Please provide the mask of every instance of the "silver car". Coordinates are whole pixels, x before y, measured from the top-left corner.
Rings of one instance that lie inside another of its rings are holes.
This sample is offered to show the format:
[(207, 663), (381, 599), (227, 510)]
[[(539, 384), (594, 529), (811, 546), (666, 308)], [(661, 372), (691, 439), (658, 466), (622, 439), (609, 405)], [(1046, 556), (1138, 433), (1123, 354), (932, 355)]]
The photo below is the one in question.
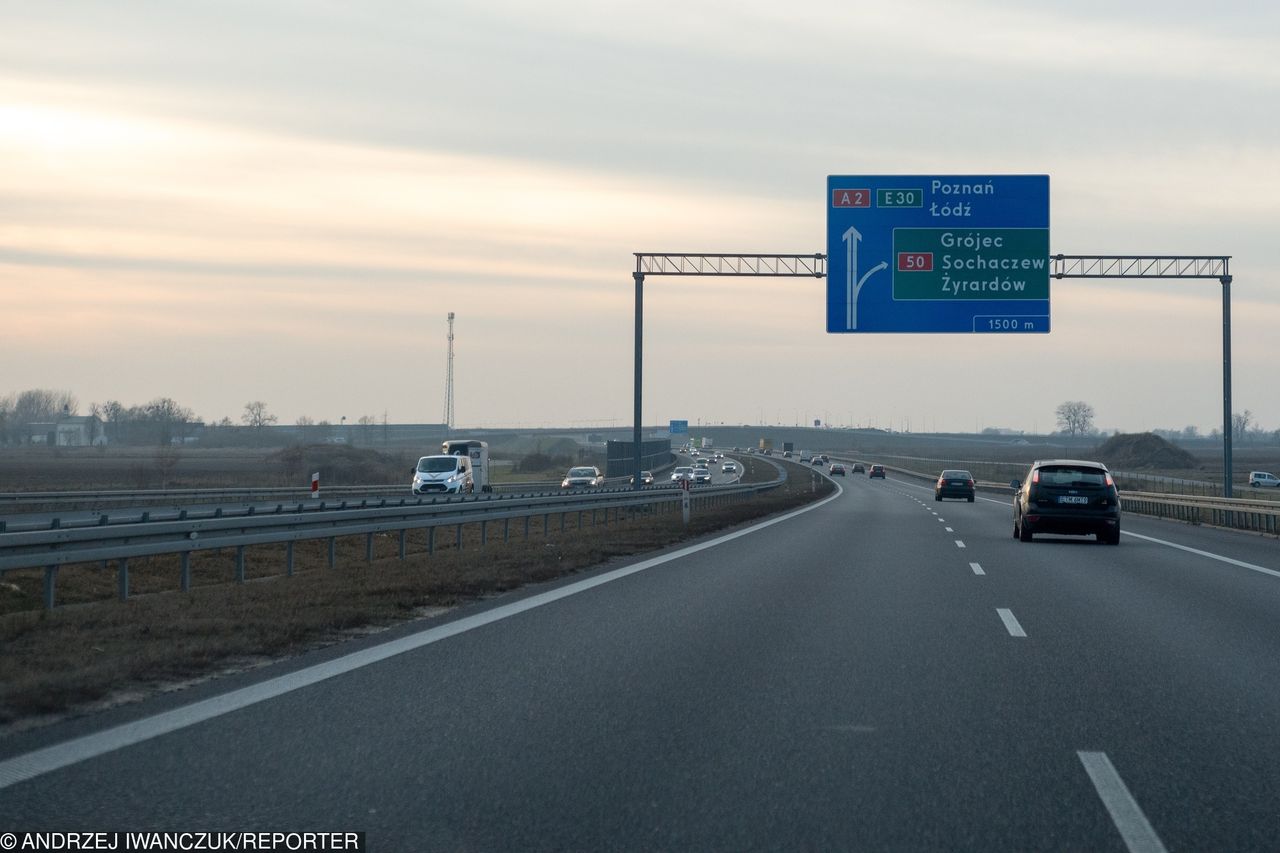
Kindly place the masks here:
[(605, 482), (604, 475), (595, 466), (579, 466), (570, 469), (561, 484), (563, 489), (584, 488), (594, 488), (603, 486)]
[(694, 481), (694, 468), (691, 466), (680, 466), (675, 468), (669, 479), (674, 483), (678, 483), (682, 481)]

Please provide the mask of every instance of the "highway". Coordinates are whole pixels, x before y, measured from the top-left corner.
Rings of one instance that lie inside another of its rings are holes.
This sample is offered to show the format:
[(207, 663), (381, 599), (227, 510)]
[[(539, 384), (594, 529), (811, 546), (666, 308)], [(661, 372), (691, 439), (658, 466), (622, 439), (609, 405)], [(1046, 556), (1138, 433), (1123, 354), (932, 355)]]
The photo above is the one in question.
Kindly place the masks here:
[(476, 604), (352, 643), (0, 741), (0, 829), (342, 830), (367, 832), (373, 850), (1275, 850), (1280, 831), (1280, 554), (1276, 540), (1126, 515), (1121, 547), (1050, 535), (1017, 543), (1005, 499), (936, 503), (927, 485), (849, 476), (836, 496), (778, 520)]

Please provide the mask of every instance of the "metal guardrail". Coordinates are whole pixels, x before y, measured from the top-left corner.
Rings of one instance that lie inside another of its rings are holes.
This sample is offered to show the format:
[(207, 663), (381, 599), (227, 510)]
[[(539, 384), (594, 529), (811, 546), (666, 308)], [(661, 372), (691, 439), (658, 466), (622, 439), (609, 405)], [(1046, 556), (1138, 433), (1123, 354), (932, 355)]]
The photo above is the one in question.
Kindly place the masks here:
[(1204, 524), (1280, 536), (1280, 505), (1273, 501), (1243, 499), (1203, 498), (1153, 493), (1120, 492), (1121, 505), (1124, 510), (1161, 518), (1170, 518), (1194, 524)]
[[(54, 607), (57, 571), (63, 566), (117, 561), (118, 597), (128, 598), (130, 558), (177, 553), (181, 560), (181, 589), (190, 589), (190, 554), (227, 547), (236, 549), (236, 582), (245, 580), (245, 547), (259, 545), (286, 544), (286, 574), (293, 575), (293, 545), (300, 540), (328, 539), (328, 565), (335, 565), (335, 539), (341, 536), (366, 535), (367, 558), (372, 559), (374, 534), (392, 532), (399, 533), (399, 557), (405, 558), (408, 530), (426, 529), (428, 554), (434, 552), (436, 529), (456, 526), (456, 542), (461, 544), (464, 525), (479, 524), (481, 544), (487, 543), (490, 522), (503, 522), (502, 539), (509, 539), (511, 520), (524, 518), (524, 537), (529, 537), (529, 519), (543, 515), (545, 533), (553, 516), (560, 515), (562, 530), (569, 513), (603, 513), (606, 525), (611, 513), (678, 509), (683, 498), (679, 489), (663, 486), (637, 490), (582, 491), (519, 497), (484, 495), (445, 500), (404, 498), (397, 502), (380, 501), (377, 506), (341, 507), (278, 504), (274, 512), (248, 511), (233, 515), (218, 510), (208, 517), (192, 517), (183, 511), (177, 517), (120, 524), (90, 524), (0, 533), (0, 572), (43, 567), (45, 607)], [(762, 483), (698, 487), (690, 497), (696, 507), (740, 500), (777, 487), (786, 479), (782, 477)]]
[[(81, 506), (89, 508), (111, 505), (138, 507), (160, 504), (177, 504), (221, 501), (226, 502), (283, 499), (291, 500), (310, 499), (309, 487), (236, 487), (187, 489), (20, 492), (0, 492), (0, 513), (33, 511), (37, 507)], [(369, 495), (401, 495), (409, 492), (409, 485), (378, 485), (325, 486), (321, 491), (322, 498)], [(491, 494), (530, 494), (558, 488), (562, 480), (508, 482), (491, 484)], [(618, 486), (629, 484), (629, 476), (607, 478), (606, 484)], [(669, 465), (654, 470), (658, 475), (674, 466)]]
[[(1223, 490), (1222, 483), (1133, 471), (1110, 470), (1121, 489), (1129, 489), (1136, 484), (1146, 484), (1163, 489), (1162, 494), (1179, 494), (1221, 497)], [(990, 460), (964, 460), (909, 456), (897, 454), (886, 454), (876, 457), (879, 463), (886, 459), (907, 460), (911, 462), (935, 463), (939, 470), (946, 468), (961, 468), (994, 476), (1006, 471), (1013, 477), (1020, 477), (1029, 469), (1030, 461), (1015, 462)], [(1235, 482), (1235, 486), (1246, 491), (1254, 491), (1258, 500), (1272, 499), (1280, 503), (1280, 490), (1265, 491), (1256, 489), (1250, 490), (1246, 479)], [(927, 476), (909, 469), (894, 469), (920, 476)]]
[[(31, 511), (32, 507), (79, 505), (93, 507), (114, 504), (142, 506), (164, 503), (189, 503), (211, 501), (290, 499), (310, 499), (310, 490), (305, 487), (275, 487), (241, 488), (208, 488), (198, 489), (69, 491), (0, 493), (0, 512)], [(322, 497), (360, 495), (400, 495), (410, 492), (408, 485), (381, 485), (325, 486), (321, 492)], [(560, 480), (495, 484), (492, 492), (507, 494), (557, 487)]]

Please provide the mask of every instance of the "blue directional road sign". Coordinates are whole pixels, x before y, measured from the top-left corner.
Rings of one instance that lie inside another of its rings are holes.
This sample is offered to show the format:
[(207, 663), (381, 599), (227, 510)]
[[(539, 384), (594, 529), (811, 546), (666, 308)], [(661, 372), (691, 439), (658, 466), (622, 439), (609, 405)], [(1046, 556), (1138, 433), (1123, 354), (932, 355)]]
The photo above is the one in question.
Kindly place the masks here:
[(670, 434), (675, 435), (688, 433), (688, 420), (670, 420)]
[(944, 176), (881, 176), (829, 176), (827, 183), (827, 332), (885, 333), (1049, 333), (1049, 182), (1048, 175)]

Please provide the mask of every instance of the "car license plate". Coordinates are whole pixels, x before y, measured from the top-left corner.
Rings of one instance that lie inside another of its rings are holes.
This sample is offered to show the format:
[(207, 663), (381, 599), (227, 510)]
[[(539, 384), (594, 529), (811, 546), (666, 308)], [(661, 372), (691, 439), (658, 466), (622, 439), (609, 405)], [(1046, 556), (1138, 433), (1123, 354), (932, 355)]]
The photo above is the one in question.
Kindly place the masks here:
[(1089, 501), (1088, 497), (1084, 496), (1059, 496), (1058, 501), (1061, 504), (1087, 504)]

